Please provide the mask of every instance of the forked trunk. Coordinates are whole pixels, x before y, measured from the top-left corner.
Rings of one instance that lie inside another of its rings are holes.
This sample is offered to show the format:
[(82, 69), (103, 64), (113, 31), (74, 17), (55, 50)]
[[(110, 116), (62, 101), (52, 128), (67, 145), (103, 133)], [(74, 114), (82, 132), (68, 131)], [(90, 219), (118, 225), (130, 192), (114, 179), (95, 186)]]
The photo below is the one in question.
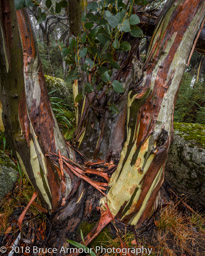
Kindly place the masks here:
[[(102, 213), (102, 217), (105, 221), (102, 226), (112, 220), (111, 215), (126, 223), (134, 225), (140, 224), (149, 216), (164, 176), (164, 169), (172, 133), (174, 106), (176, 96), (183, 73), (197, 32), (205, 16), (205, 0), (175, 0), (159, 22), (152, 38), (143, 71), (143, 78), (140, 84), (136, 84), (133, 73), (137, 68), (137, 62), (129, 63), (118, 75), (124, 76), (124, 82), (127, 93), (120, 98), (120, 113), (111, 120), (101, 108), (103, 118), (98, 128), (92, 125), (92, 116), (98, 106), (96, 102), (91, 106), (83, 105), (84, 109), (90, 109), (87, 113), (82, 112), (79, 116), (78, 124), (82, 121), (80, 128), (76, 131), (77, 141), (82, 143), (84, 151), (91, 149), (91, 154), (101, 155), (105, 159), (120, 157), (117, 169), (112, 176), (109, 184), (110, 188), (107, 194), (100, 202)], [(69, 228), (75, 228), (77, 216), (83, 209), (80, 204), (85, 201), (86, 191), (82, 179), (91, 184), (96, 188), (104, 189), (105, 183), (94, 183), (85, 175), (86, 171), (94, 174), (93, 170), (75, 163), (68, 162), (63, 164), (62, 155), (72, 160), (77, 161), (75, 152), (67, 146), (60, 132), (51, 108), (31, 26), (26, 10), (18, 11), (16, 16), (13, 0), (1, 0), (0, 5), (0, 70), (1, 100), (3, 108), (3, 122), (6, 133), (10, 139), (22, 168), (35, 188), (43, 203), (44, 207), (51, 211), (59, 210), (60, 214), (56, 219), (60, 221), (70, 217)], [(85, 144), (87, 137), (91, 136), (91, 144), (95, 141), (94, 145)], [(110, 130), (105, 128), (107, 119), (112, 123)], [(106, 103), (106, 99), (100, 103), (102, 107)], [(86, 135), (88, 127), (93, 130)], [(101, 173), (101, 177), (108, 178), (105, 174)], [(89, 97), (92, 103), (92, 93)], [(102, 227), (98, 226), (98, 233)], [(94, 131), (98, 133), (95, 138)], [(130, 62), (132, 57), (130, 52)], [(86, 118), (90, 122), (85, 122)], [(59, 162), (55, 161), (59, 157)]]

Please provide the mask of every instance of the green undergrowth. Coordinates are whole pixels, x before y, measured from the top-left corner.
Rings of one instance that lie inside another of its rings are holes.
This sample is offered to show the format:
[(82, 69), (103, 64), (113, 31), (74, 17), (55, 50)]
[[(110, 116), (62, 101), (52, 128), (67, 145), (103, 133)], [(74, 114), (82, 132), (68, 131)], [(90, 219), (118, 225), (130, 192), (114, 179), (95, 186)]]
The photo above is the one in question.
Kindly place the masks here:
[(181, 123), (175, 122), (174, 124), (174, 128), (176, 133), (181, 136), (187, 141), (193, 142), (198, 144), (198, 145), (203, 147), (204, 149), (205, 147), (205, 124), (189, 123)]
[(53, 111), (58, 122), (60, 128), (66, 140), (71, 140), (75, 129), (75, 116), (73, 102), (71, 85), (66, 83), (63, 79), (46, 75), (45, 76), (45, 77), (47, 85), (49, 92), (50, 100)]
[[(98, 244), (102, 244), (111, 239), (113, 239), (112, 236), (112, 235), (108, 227), (105, 227), (101, 233), (94, 239), (90, 245), (90, 247), (94, 247), (100, 245)], [(83, 236), (84, 237), (93, 229), (96, 224), (95, 222), (91, 223), (84, 221), (80, 224), (79, 231)]]

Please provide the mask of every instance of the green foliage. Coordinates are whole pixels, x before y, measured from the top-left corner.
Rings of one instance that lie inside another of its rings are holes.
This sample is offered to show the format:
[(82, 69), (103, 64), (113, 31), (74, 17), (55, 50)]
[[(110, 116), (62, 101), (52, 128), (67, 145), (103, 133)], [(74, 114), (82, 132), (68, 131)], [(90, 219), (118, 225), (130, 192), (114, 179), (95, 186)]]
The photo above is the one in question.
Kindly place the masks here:
[(176, 104), (174, 120), (177, 122), (198, 123), (205, 124), (205, 88), (203, 82), (199, 82), (195, 84), (193, 88), (190, 86), (192, 79), (192, 75), (189, 73), (185, 73), (183, 77), (178, 97)]
[(116, 80), (115, 80), (112, 82), (113, 90), (119, 93), (125, 92), (124, 91), (123, 84)]
[(15, 0), (15, 6), (17, 10), (18, 10), (24, 7), (31, 7), (35, 5), (35, 2), (39, 3), (37, 1), (29, 0)]
[(15, 0), (15, 6), (17, 10), (23, 8), (24, 6), (25, 0)]
[(42, 42), (38, 40), (38, 48), (41, 59), (42, 64), (44, 73), (55, 77), (59, 77), (62, 78), (63, 76), (63, 69), (62, 65), (63, 57), (61, 51), (59, 47), (55, 42), (54, 40), (50, 40), (52, 41), (49, 46), (45, 45), (44, 42)]
[(59, 126), (63, 133), (66, 140), (70, 140), (72, 137), (74, 132), (75, 126), (75, 118), (74, 111), (71, 85), (65, 82), (63, 79), (54, 77), (47, 75), (45, 75), (45, 77), (49, 91), (49, 94), (52, 108), (58, 122)]
[(64, 100), (59, 97), (54, 96), (55, 92), (55, 90), (49, 93), (50, 97), (50, 100), (53, 111), (58, 122), (60, 128), (66, 140), (68, 140), (72, 139), (75, 127), (75, 118), (74, 113), (70, 108), (70, 104), (66, 103)]
[[(72, 81), (80, 78), (80, 74), (84, 71), (88, 77), (93, 78), (85, 86), (83, 90), (83, 95), (93, 91), (97, 92), (102, 89), (106, 94), (110, 94), (110, 92), (120, 93), (124, 92), (123, 84), (121, 81), (113, 80), (114, 75), (120, 67), (118, 60), (119, 55), (124, 52), (129, 52), (131, 49), (131, 45), (126, 40), (127, 36), (140, 37), (144, 34), (141, 29), (136, 25), (140, 22), (138, 15), (133, 14), (133, 8), (134, 2), (140, 2), (138, 1), (131, 1), (126, 5), (122, 0), (116, 1), (108, 1), (100, 0), (100, 1), (88, 3), (87, 10), (87, 14), (83, 16), (82, 21), (83, 32), (77, 37), (72, 36), (69, 41), (69, 46), (62, 47), (62, 53), (68, 65), (70, 65), (70, 69), (67, 77)], [(112, 103), (108, 102), (112, 109), (113, 107)]]
[(82, 244), (72, 240), (68, 240), (69, 243), (74, 246), (80, 249), (83, 249), (84, 252), (89, 252), (90, 251), (89, 255), (92, 256), (96, 256), (96, 254), (91, 250), (93, 249), (90, 249), (86, 246)]

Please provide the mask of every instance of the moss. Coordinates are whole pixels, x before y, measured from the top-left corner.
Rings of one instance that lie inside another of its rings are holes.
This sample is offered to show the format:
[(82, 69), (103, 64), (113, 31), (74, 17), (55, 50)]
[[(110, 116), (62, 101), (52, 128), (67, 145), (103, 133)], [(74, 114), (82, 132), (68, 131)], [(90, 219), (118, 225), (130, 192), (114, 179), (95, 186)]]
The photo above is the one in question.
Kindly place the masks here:
[(187, 141), (193, 142), (194, 143), (204, 148), (205, 148), (205, 126), (204, 124), (190, 123), (179, 123), (175, 122), (174, 125), (175, 132), (182, 137)]
[(67, 100), (65, 101), (71, 105), (73, 104), (72, 84), (67, 81), (64, 81), (63, 79), (47, 75), (45, 75), (45, 79), (47, 84), (47, 86), (50, 96), (56, 96), (61, 98), (62, 99)]
[(57, 87), (62, 88), (60, 87), (65, 86), (65, 83), (63, 79), (47, 75), (45, 75), (46, 82), (53, 87)]
[(0, 166), (4, 166), (9, 167), (16, 169), (17, 169), (14, 163), (15, 162), (12, 162), (10, 158), (2, 151), (0, 149)]
[(15, 165), (11, 159), (2, 151), (0, 151), (0, 199), (4, 197), (9, 191), (11, 191), (17, 179), (18, 175), (17, 169)]

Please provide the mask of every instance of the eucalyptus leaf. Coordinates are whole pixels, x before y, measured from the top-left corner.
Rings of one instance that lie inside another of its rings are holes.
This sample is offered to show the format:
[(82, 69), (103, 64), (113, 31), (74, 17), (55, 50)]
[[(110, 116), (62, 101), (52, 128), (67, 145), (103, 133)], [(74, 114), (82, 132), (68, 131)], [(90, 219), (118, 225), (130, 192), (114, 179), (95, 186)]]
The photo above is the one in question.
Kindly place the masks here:
[(109, 107), (109, 110), (112, 111), (113, 114), (118, 114), (119, 112), (119, 110), (115, 104), (111, 104)]
[(67, 48), (63, 48), (62, 50), (62, 54), (64, 57), (68, 55), (69, 53), (69, 49)]
[(85, 24), (85, 26), (88, 30), (92, 28), (94, 24), (91, 22), (89, 22)]
[(82, 59), (83, 58), (86, 56), (87, 52), (88, 49), (86, 48), (84, 48), (80, 50), (79, 55)]
[(109, 18), (110, 18), (114, 15), (108, 10), (107, 11), (106, 9), (105, 14), (106, 19)]
[(143, 36), (143, 31), (140, 29), (142, 28), (136, 27), (135, 28), (131, 30), (130, 34), (134, 37), (139, 37)]
[(106, 25), (107, 21), (105, 19), (101, 17), (100, 19), (95, 22), (99, 25)]
[(28, 7), (33, 7), (35, 4), (31, 1), (33, 0), (25, 0), (25, 6)]
[(49, 9), (52, 5), (52, 1), (50, 0), (46, 0), (46, 7)]
[(118, 69), (120, 69), (120, 66), (118, 62), (112, 61), (111, 60), (110, 64), (113, 68)]
[(128, 19), (125, 19), (121, 25), (120, 26), (120, 31), (125, 32), (130, 32), (131, 28), (130, 29), (130, 24)]
[(109, 82), (110, 80), (111, 79), (108, 71), (104, 72), (101, 76), (101, 79), (105, 82)]
[(26, 0), (15, 0), (15, 6), (16, 10), (18, 10), (24, 7), (25, 1)]
[(76, 42), (75, 38), (71, 37), (69, 39), (69, 48), (72, 49), (76, 46), (77, 42)]
[(67, 7), (68, 3), (66, 0), (62, 0), (59, 4), (60, 4), (61, 8), (63, 8)]
[(85, 86), (85, 90), (87, 93), (91, 93), (93, 90), (93, 88), (92, 84), (88, 83), (86, 83)]
[(88, 20), (92, 22), (96, 22), (96, 16), (98, 16), (93, 14), (93, 13), (88, 13), (86, 16)]
[(135, 25), (140, 23), (140, 19), (139, 18), (136, 14), (132, 14), (130, 17), (130, 23), (131, 25)]
[(98, 32), (99, 28), (97, 27), (96, 27), (90, 30), (90, 35), (94, 40)]
[(61, 11), (61, 4), (60, 3), (56, 3), (55, 11), (56, 13), (60, 13)]
[(109, 69), (105, 66), (103, 66), (99, 68), (98, 71), (100, 74), (101, 74), (107, 71)]
[(106, 10), (105, 13), (105, 18), (108, 22), (109, 24), (112, 28), (116, 28), (120, 22), (119, 18), (111, 13), (110, 11)]
[(109, 39), (110, 38), (106, 35), (108, 34), (99, 33), (99, 35), (98, 33), (96, 37), (99, 42), (104, 45)]
[(115, 15), (119, 21), (119, 23), (122, 23), (124, 16), (125, 18), (126, 11), (124, 8), (123, 10), (119, 12)]
[(131, 45), (126, 41), (122, 41), (120, 44), (120, 49), (126, 51), (130, 51), (131, 49)]
[(96, 46), (88, 48), (88, 51), (91, 55), (96, 56), (94, 55), (98, 54), (98, 50)]
[(123, 84), (120, 82), (116, 80), (115, 79), (112, 83), (112, 86), (114, 91), (119, 93), (123, 93), (124, 91)]
[(43, 13), (39, 12), (38, 19), (38, 23), (41, 23), (46, 20), (46, 13)]
[(109, 35), (111, 35), (111, 30), (109, 24), (106, 24), (105, 27), (106, 33)]
[(46, 7), (49, 9), (50, 8), (52, 4), (51, 0), (46, 0)]
[(106, 54), (105, 53), (110, 45), (110, 41), (107, 41), (104, 45), (102, 49), (102, 54)]
[(115, 39), (112, 45), (115, 49), (119, 49), (120, 47), (120, 42), (116, 39)]
[(98, 3), (94, 2), (89, 2), (87, 6), (87, 10), (90, 11), (91, 10), (92, 11), (96, 11), (98, 7)]
[(81, 36), (81, 42), (84, 43), (86, 42), (86, 32), (84, 32)]
[(94, 63), (90, 58), (86, 58), (85, 62), (91, 69), (94, 65)]
[(70, 71), (66, 80), (68, 82), (74, 80), (78, 78), (78, 72), (77, 68), (75, 69)]
[(114, 60), (114, 58), (112, 54), (108, 52), (102, 56), (104, 61), (106, 61), (110, 62)]

